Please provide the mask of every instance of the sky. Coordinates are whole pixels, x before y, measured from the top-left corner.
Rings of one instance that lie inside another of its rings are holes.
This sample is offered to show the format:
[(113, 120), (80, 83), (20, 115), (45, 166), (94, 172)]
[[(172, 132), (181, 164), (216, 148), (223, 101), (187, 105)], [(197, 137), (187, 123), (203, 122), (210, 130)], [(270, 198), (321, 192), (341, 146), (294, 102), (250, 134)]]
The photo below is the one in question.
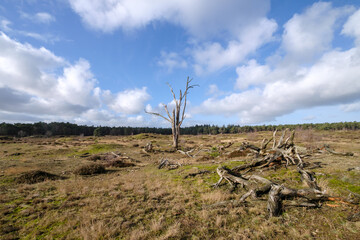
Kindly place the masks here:
[(353, 121), (360, 121), (360, 1), (335, 0), (331, 1), (287, 0), (114, 0), (0, 0), (0, 122), (69, 122), (83, 125), (114, 126), (170, 127), (165, 120), (152, 115), (146, 114), (144, 110), (165, 114), (163, 105), (175, 106), (168, 84), (173, 88), (178, 98), (180, 89), (184, 90), (187, 77), (193, 78), (192, 83), (200, 86), (189, 90), (184, 127), (199, 124), (229, 125), (267, 125)]

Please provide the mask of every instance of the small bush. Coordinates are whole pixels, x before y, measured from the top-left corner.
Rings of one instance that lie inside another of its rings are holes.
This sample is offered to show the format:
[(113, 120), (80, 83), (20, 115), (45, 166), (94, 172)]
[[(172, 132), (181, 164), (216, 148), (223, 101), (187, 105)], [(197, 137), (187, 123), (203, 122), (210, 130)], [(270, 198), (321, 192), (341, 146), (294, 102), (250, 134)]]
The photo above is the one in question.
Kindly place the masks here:
[(31, 171), (23, 173), (23, 174), (16, 179), (16, 183), (21, 183), (32, 184), (45, 181), (48, 180), (54, 180), (63, 179), (63, 177), (53, 174), (38, 170), (33, 170), (35, 171)]
[(101, 156), (96, 154), (94, 155), (90, 155), (92, 156), (87, 157), (87, 160), (92, 161), (102, 160)]
[(91, 164), (85, 165), (80, 167), (74, 171), (74, 174), (81, 175), (89, 175), (105, 173), (106, 171), (106, 170), (104, 166), (100, 164), (93, 163)]

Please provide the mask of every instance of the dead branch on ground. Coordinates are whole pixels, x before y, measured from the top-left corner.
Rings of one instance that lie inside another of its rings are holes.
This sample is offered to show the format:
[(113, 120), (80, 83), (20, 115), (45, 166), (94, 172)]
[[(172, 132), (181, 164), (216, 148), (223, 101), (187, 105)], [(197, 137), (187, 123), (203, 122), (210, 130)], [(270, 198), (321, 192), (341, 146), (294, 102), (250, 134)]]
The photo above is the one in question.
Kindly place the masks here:
[(158, 169), (161, 169), (166, 167), (170, 170), (173, 170), (178, 168), (182, 165), (180, 163), (176, 162), (177, 163), (167, 160), (169, 159), (161, 159), (160, 163), (159, 164)]
[(324, 149), (328, 152), (334, 155), (345, 156), (354, 156), (354, 153), (350, 152), (343, 153), (334, 151), (335, 150), (331, 149), (329, 145), (325, 144), (324, 145), (323, 149)]

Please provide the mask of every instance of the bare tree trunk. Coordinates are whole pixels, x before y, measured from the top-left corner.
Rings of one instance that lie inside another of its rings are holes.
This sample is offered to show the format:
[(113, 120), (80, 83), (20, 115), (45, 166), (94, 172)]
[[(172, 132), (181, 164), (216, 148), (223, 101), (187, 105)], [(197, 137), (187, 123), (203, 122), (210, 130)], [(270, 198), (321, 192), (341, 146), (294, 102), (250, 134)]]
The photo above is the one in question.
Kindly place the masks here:
[(179, 133), (175, 131), (175, 133), (173, 133), (173, 147), (177, 149), (178, 148), (179, 134)]
[(146, 113), (161, 117), (171, 123), (172, 132), (173, 140), (173, 147), (177, 149), (178, 148), (178, 144), (180, 133), (180, 128), (186, 116), (185, 115), (186, 106), (187, 102), (187, 98), (188, 90), (198, 85), (188, 85), (191, 83), (192, 79), (187, 78), (186, 88), (183, 94), (181, 90), (180, 91), (179, 99), (177, 99), (175, 94), (172, 88), (168, 83), (170, 90), (173, 96), (173, 99), (176, 105), (172, 112), (172, 115), (170, 115), (169, 111), (166, 104), (164, 104), (164, 108), (167, 114), (167, 118), (159, 113), (152, 112), (148, 112), (145, 110)]

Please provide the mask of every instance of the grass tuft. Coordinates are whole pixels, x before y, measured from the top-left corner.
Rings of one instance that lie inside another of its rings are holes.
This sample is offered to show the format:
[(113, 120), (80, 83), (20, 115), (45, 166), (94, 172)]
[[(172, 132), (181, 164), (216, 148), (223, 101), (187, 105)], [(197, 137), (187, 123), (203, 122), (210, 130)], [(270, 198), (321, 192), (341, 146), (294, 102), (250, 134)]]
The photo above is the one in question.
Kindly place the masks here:
[(81, 166), (74, 171), (74, 174), (81, 175), (91, 175), (105, 173), (106, 171), (105, 167), (103, 165), (94, 163), (90, 163), (92, 164), (86, 164), (88, 165)]
[(41, 182), (48, 180), (56, 180), (63, 179), (63, 177), (57, 175), (42, 171), (39, 170), (36, 170), (32, 171), (26, 172), (22, 174), (17, 178), (16, 179), (16, 183), (20, 183), (33, 184)]

